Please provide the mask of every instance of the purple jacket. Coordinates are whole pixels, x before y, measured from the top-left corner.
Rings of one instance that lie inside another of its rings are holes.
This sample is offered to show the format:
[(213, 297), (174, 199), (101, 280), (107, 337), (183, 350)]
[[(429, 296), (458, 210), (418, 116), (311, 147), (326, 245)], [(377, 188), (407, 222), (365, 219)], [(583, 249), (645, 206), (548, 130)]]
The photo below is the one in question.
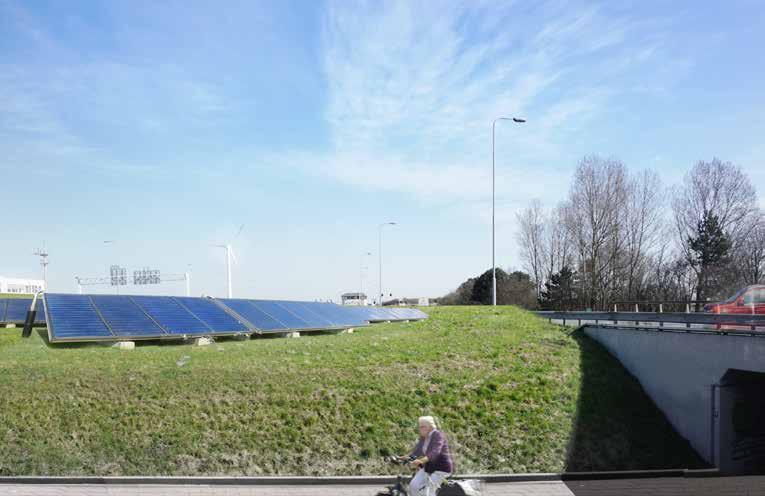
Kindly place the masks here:
[(423, 446), (426, 440), (420, 438), (410, 455), (417, 457), (428, 456), (428, 461), (424, 466), (426, 473), (431, 474), (436, 471), (440, 471), (449, 473), (453, 473), (453, 463), (446, 437), (440, 430), (434, 430), (430, 436), (430, 442), (425, 452), (423, 452)]

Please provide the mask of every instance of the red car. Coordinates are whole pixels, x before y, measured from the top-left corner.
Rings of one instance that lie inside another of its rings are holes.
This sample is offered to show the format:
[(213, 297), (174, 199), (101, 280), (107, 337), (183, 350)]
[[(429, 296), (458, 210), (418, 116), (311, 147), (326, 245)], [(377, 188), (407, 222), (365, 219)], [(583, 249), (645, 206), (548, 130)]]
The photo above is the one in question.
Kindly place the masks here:
[(706, 304), (704, 307), (704, 312), (724, 314), (765, 314), (765, 285), (752, 285), (744, 288), (740, 290), (733, 296), (721, 302)]

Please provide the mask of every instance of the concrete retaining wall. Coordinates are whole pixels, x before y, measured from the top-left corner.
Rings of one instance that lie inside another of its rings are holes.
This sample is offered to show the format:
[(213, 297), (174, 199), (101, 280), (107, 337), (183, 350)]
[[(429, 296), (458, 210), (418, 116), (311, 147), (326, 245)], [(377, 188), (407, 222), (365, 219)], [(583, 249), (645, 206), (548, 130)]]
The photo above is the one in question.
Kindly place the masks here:
[(730, 369), (765, 372), (765, 338), (738, 336), (665, 332), (607, 328), (586, 326), (584, 330), (586, 334), (606, 347), (639, 381), (645, 390), (680, 434), (687, 439), (702, 457), (712, 464), (716, 464), (715, 442), (712, 437), (714, 429), (712, 421), (712, 385), (718, 384), (723, 375)]

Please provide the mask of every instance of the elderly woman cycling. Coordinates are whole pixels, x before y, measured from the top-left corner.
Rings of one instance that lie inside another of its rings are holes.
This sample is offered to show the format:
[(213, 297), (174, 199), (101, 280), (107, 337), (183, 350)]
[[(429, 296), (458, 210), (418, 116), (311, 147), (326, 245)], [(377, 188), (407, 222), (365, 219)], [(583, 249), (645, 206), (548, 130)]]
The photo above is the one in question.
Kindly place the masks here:
[(400, 458), (413, 458), (412, 464), (418, 468), (416, 473), (410, 483), (409, 490), (411, 496), (435, 496), (437, 489), (442, 483), (453, 471), (453, 463), (446, 436), (437, 427), (435, 419), (431, 416), (423, 416), (418, 419), (419, 439), (416, 445), (409, 455)]

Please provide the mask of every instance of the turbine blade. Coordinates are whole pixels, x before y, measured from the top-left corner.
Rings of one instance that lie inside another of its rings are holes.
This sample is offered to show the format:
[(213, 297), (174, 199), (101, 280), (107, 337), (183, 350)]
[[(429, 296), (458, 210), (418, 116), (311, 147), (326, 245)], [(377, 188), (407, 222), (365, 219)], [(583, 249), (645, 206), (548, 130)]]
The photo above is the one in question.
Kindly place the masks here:
[(234, 236), (235, 237), (231, 238), (231, 241), (233, 241), (238, 238), (245, 226), (244, 224), (241, 224), (238, 230)]

